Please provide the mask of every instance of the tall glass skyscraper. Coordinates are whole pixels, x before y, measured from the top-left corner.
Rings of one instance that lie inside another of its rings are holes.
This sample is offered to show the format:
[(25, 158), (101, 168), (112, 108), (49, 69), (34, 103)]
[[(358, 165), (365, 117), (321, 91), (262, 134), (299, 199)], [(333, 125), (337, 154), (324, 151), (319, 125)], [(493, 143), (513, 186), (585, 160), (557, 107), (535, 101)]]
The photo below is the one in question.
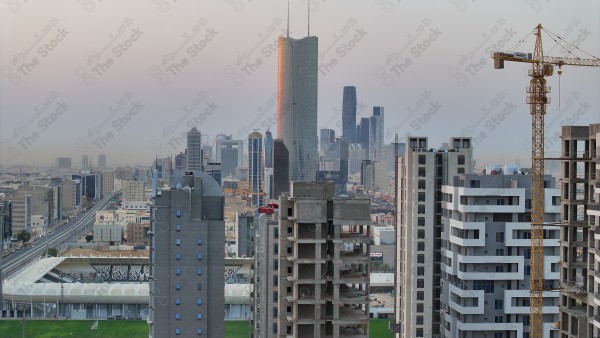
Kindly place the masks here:
[(342, 118), (342, 138), (346, 140), (348, 143), (352, 143), (356, 142), (355, 138), (356, 130), (356, 110), (357, 106), (356, 91), (356, 87), (352, 86), (345, 86), (343, 89)]
[(258, 207), (263, 205), (263, 171), (264, 167), (263, 164), (263, 140), (262, 136), (259, 132), (255, 131), (248, 136), (248, 180), (251, 186), (252, 200), (252, 207)]
[(376, 106), (373, 109), (373, 114), (370, 118), (369, 148), (371, 153), (369, 155), (370, 160), (382, 160), (381, 156), (383, 147), (384, 131), (384, 108)]
[(202, 154), (201, 137), (201, 133), (194, 126), (187, 134), (187, 156), (186, 171), (190, 172), (199, 173), (202, 169)]
[(318, 60), (318, 38), (314, 36), (310, 36), (300, 39), (294, 39), (279, 36), (278, 47), (279, 52), (278, 85), (278, 138), (282, 139), (289, 152), (289, 179), (295, 181), (315, 181), (318, 164), (317, 118)]
[(265, 133), (264, 142), (264, 159), (265, 167), (268, 168), (272, 168), (273, 166), (273, 137), (271, 131), (267, 130)]

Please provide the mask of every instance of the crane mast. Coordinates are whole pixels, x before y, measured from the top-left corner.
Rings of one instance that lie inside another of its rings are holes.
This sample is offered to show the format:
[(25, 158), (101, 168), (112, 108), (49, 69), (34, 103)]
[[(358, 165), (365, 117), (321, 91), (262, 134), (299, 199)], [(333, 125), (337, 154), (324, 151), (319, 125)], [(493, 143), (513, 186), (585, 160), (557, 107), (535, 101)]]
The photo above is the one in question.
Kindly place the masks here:
[[(542, 338), (543, 274), (543, 234), (544, 212), (544, 121), (546, 112), (547, 94), (548, 90), (544, 76), (544, 65), (540, 62), (532, 64), (532, 68), (529, 74), (531, 76), (528, 100), (532, 122), (531, 156), (532, 162), (532, 181), (531, 190), (532, 194), (531, 217), (531, 250), (530, 299), (530, 338)], [(543, 55), (540, 24), (536, 28), (536, 40), (533, 58), (539, 60), (543, 60)]]
[[(544, 129), (545, 131), (544, 120), (546, 113), (546, 104), (550, 102), (549, 98), (545, 95), (551, 91), (546, 84), (545, 76), (551, 76), (553, 72), (553, 66), (558, 66), (560, 75), (560, 67), (567, 65), (600, 67), (600, 58), (584, 59), (578, 57), (572, 58), (547, 56), (543, 54), (541, 33), (543, 29), (540, 23), (535, 29), (534, 33), (536, 37), (534, 55), (517, 52), (513, 53), (496, 52), (492, 53), (495, 69), (504, 69), (504, 61), (528, 63), (533, 65), (528, 74), (531, 78), (530, 85), (527, 89), (528, 94), (527, 101), (530, 106), (532, 128), (531, 149), (532, 171), (531, 177), (532, 181), (531, 190), (532, 195), (531, 202), (531, 253), (530, 262), (531, 266), (530, 283), (530, 338), (541, 338), (543, 334), (543, 271), (544, 249), (543, 242), (544, 210)], [(563, 40), (559, 37), (554, 35), (553, 39), (557, 38)]]

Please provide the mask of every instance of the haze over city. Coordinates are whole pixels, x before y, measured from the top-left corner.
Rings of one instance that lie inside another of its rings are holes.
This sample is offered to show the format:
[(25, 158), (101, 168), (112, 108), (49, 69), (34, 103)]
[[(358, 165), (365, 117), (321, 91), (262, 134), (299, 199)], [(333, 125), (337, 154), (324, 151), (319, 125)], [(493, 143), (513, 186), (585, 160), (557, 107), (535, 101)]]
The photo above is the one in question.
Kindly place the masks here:
[[(56, 156), (79, 157), (106, 153), (110, 164), (147, 164), (150, 159), (184, 150), (184, 134), (194, 125), (212, 142), (217, 133), (233, 134), (234, 138), (244, 138), (254, 129), (277, 131), (277, 37), (286, 34), (287, 1), (219, 1), (186, 3), (171, 1), (74, 1), (52, 2), (18, 0), (2, 4), (0, 62), (2, 69), (0, 104), (1, 165), (51, 164)], [(498, 2), (466, 1), (438, 1), (434, 4), (418, 1), (290, 1), (290, 6), (289, 37), (301, 38), (307, 35), (307, 12), (310, 12), (310, 34), (319, 37), (319, 71), (318, 128), (331, 128), (341, 134), (342, 87), (346, 85), (357, 86), (357, 118), (370, 116), (373, 105), (386, 107), (385, 143), (390, 143), (397, 132), (402, 140), (407, 135), (428, 135), (434, 144), (445, 142), (450, 135), (472, 136), (478, 162), (516, 162), (529, 166), (530, 107), (525, 103), (528, 65), (511, 63), (503, 70), (494, 70), (490, 52), (508, 50), (539, 24), (591, 54), (600, 56), (600, 4), (596, 1), (508, 1)], [(546, 122), (547, 153), (559, 152), (558, 133), (562, 124), (588, 124), (598, 119), (600, 69), (564, 66), (559, 90), (558, 74), (547, 79), (552, 89)], [(572, 56), (545, 34), (544, 49), (549, 55)], [(516, 51), (533, 52), (533, 40), (529, 38)], [(577, 56), (590, 57), (578, 51)]]

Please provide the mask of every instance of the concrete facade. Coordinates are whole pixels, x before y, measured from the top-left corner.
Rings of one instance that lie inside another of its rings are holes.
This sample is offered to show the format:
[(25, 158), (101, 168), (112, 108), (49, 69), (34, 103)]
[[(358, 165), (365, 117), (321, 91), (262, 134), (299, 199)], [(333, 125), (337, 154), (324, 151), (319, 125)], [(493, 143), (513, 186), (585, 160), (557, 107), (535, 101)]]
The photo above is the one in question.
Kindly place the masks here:
[(182, 190), (161, 190), (155, 197), (151, 215), (150, 256), (151, 263), (149, 337), (197, 336), (224, 337), (224, 284), (223, 280), (224, 262), (224, 194), (218, 183), (204, 172), (199, 172), (194, 175), (185, 175), (182, 180)]
[(561, 189), (561, 243), (560, 278), (561, 282), (559, 331), (561, 338), (582, 337), (591, 338), (600, 336), (600, 182), (600, 142), (600, 124), (592, 124), (588, 126), (563, 126), (561, 140), (562, 144), (561, 161), (562, 170)]
[(405, 155), (397, 157), (398, 172), (397, 177), (397, 231), (396, 246), (397, 250), (396, 271), (396, 322), (400, 327), (397, 337), (409, 338), (418, 337), (440, 337), (441, 251), (442, 215), (441, 185), (447, 184), (454, 175), (471, 172), (472, 149), (470, 138), (451, 138), (449, 143), (452, 148), (435, 150), (429, 147), (427, 137), (408, 137), (406, 141), (407, 147)]
[(278, 295), (278, 337), (341, 337), (351, 332), (354, 337), (369, 337), (369, 296), (370, 240), (369, 234), (370, 214), (370, 199), (334, 198), (335, 185), (331, 182), (291, 182), (290, 193), (280, 196), (279, 233), (278, 250), (279, 254)]

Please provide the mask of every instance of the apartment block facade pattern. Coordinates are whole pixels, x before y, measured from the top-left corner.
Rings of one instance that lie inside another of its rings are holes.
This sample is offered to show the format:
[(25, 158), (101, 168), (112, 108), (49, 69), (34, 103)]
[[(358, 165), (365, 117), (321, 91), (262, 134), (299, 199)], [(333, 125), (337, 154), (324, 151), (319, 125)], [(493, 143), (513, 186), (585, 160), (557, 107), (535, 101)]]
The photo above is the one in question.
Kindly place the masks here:
[[(442, 245), (442, 337), (481, 337), (487, 335), (495, 338), (528, 337), (530, 333), (530, 299), (531, 249), (531, 175), (481, 175), (456, 175), (450, 183), (442, 188), (443, 223), (444, 227)], [(543, 293), (543, 338), (558, 337), (555, 324), (558, 319), (559, 285), (559, 251), (560, 229), (558, 225), (544, 226), (544, 289), (549, 290)], [(557, 224), (560, 217), (560, 192), (552, 176), (545, 176), (544, 221), (548, 224)]]

